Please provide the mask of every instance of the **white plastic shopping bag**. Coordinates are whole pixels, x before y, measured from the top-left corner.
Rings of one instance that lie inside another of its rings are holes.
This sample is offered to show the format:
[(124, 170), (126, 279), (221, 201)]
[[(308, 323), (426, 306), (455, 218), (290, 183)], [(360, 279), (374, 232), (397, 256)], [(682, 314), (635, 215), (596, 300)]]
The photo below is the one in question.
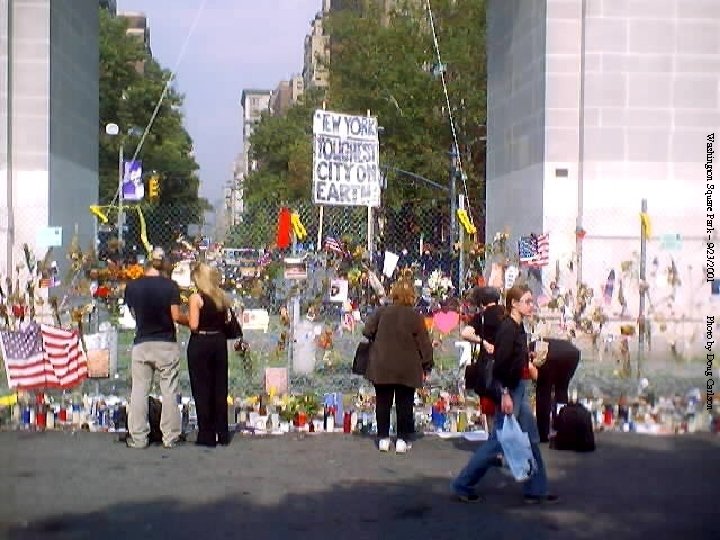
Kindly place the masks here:
[(501, 445), (505, 459), (516, 481), (521, 482), (528, 480), (537, 469), (537, 464), (533, 456), (529, 439), (528, 434), (522, 431), (518, 422), (514, 415), (507, 415), (504, 419), (503, 425), (501, 429), (497, 431), (497, 438)]

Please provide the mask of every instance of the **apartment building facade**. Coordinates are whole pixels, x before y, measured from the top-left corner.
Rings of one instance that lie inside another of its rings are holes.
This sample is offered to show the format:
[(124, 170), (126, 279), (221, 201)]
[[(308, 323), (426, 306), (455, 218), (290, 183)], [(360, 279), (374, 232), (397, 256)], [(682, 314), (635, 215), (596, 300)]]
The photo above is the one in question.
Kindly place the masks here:
[(287, 80), (281, 81), (272, 93), (269, 103), (269, 110), (274, 115), (284, 115), (288, 109), (298, 102), (304, 93), (304, 81), (302, 75), (296, 75)]
[(317, 13), (315, 17), (311, 22), (311, 27), (309, 32), (304, 41), (304, 55), (303, 74), (304, 88), (308, 90), (315, 88), (326, 88), (329, 83), (329, 75), (328, 64), (330, 60), (330, 38), (325, 31), (323, 25), (327, 11), (322, 11)]
[(118, 12), (118, 17), (122, 18), (127, 24), (127, 35), (141, 43), (148, 53), (152, 57), (150, 35), (150, 28), (149, 21), (145, 13), (133, 11)]
[(251, 158), (251, 147), (250, 138), (263, 113), (270, 111), (270, 103), (273, 92), (269, 90), (251, 89), (244, 89), (241, 95), (240, 104), (242, 110), (243, 130), (243, 147), (241, 152), (235, 160), (233, 168), (233, 179), (225, 190), (225, 209), (227, 216), (226, 222), (231, 226), (242, 222), (242, 217), (244, 210), (244, 178), (257, 167)]

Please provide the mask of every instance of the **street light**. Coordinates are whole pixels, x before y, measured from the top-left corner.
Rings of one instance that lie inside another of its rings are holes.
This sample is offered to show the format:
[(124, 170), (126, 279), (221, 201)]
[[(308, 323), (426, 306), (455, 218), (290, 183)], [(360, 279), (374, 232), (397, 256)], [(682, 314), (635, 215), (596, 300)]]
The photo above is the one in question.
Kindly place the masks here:
[(124, 203), (123, 192), (124, 170), (124, 144), (126, 135), (133, 136), (139, 136), (143, 131), (136, 127), (128, 128), (126, 132), (121, 132), (119, 126), (114, 123), (108, 123), (105, 127), (106, 134), (110, 136), (120, 136), (120, 142), (118, 154), (118, 218), (117, 222), (119, 247), (122, 249), (124, 222)]
[[(122, 249), (124, 212), (123, 211), (123, 195), (122, 191), (123, 183), (123, 172), (124, 150), (123, 140), (121, 136), (118, 155), (118, 217), (117, 224), (119, 249)], [(108, 123), (105, 127), (106, 134), (110, 136), (116, 136), (120, 133), (119, 126), (114, 123)]]

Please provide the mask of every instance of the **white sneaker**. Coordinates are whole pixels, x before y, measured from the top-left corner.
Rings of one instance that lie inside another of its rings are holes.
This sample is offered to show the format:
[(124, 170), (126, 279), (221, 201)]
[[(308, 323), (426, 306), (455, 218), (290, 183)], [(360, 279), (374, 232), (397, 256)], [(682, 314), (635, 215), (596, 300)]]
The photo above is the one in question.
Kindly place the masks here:
[(391, 442), (389, 438), (384, 438), (386, 439), (381, 439), (378, 443), (378, 447), (381, 452), (389, 452)]
[(396, 442), (396, 447), (395, 449), (396, 453), (403, 454), (408, 452), (412, 447), (411, 443), (409, 443), (402, 439), (398, 439)]

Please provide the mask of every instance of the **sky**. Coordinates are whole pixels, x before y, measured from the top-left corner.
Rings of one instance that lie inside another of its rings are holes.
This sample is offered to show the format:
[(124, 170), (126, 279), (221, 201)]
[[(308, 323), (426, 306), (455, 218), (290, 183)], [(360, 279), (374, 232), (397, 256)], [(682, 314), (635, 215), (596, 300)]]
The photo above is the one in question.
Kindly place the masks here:
[(143, 11), (149, 17), (152, 54), (164, 68), (174, 69), (184, 43), (201, 6), (205, 4), (177, 71), (176, 88), (185, 95), (185, 126), (194, 142), (196, 158), (200, 166), (201, 194), (214, 204), (222, 197), (222, 187), (232, 176), (233, 162), (242, 146), (241, 92), (246, 88), (274, 90), (280, 81), (302, 72), (304, 38), (310, 28), (310, 22), (321, 8), (322, 0), (118, 0), (118, 11)]

